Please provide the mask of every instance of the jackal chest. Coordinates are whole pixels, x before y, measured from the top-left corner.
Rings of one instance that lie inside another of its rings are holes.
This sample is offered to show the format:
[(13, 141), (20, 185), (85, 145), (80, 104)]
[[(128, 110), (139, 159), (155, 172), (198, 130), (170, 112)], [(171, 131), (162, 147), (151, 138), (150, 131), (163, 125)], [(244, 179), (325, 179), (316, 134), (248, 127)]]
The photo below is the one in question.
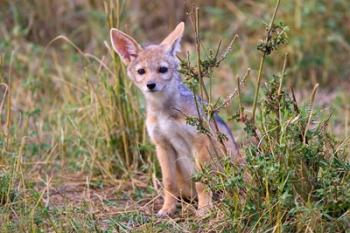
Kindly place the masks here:
[(177, 118), (169, 116), (164, 116), (160, 115), (158, 116), (148, 117), (146, 123), (148, 132), (150, 137), (155, 144), (162, 144), (164, 143), (169, 144), (180, 154), (191, 154), (192, 152), (193, 142), (197, 134), (196, 130), (191, 126), (186, 123), (184, 118)]

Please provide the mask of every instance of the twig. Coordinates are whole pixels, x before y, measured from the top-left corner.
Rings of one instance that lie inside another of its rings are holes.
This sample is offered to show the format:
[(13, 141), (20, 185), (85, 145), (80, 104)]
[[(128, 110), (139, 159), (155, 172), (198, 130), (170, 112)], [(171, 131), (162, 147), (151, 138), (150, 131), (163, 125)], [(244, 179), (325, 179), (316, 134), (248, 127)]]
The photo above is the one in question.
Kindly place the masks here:
[(306, 136), (311, 120), (313, 114), (313, 110), (314, 102), (317, 91), (319, 84), (317, 83), (314, 87), (311, 95), (310, 106), (310, 112), (308, 118), (307, 125), (306, 123), (305, 130), (303, 136), (303, 143), (306, 144)]
[[(252, 121), (255, 122), (256, 111), (258, 96), (260, 87), (261, 79), (263, 68), (265, 58), (267, 55), (267, 53), (265, 51), (260, 61), (258, 76), (257, 85), (255, 92), (255, 96), (253, 106), (253, 110)], [(273, 25), (277, 12), (280, 2), (280, 0), (278, 0), (270, 23), (268, 28), (267, 35), (265, 39), (265, 43), (267, 43), (271, 38), (271, 34), (273, 26)]]

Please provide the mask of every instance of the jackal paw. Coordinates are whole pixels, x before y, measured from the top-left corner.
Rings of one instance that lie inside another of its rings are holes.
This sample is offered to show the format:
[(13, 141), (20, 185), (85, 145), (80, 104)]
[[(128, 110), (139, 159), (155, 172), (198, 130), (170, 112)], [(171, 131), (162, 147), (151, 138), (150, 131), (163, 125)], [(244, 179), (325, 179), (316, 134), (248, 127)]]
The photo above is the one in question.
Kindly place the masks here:
[(174, 214), (176, 209), (176, 206), (172, 207), (164, 207), (158, 211), (159, 212), (155, 215), (160, 218), (168, 217)]
[(204, 218), (208, 216), (210, 214), (210, 210), (212, 206), (210, 205), (203, 207), (197, 209), (195, 213), (196, 217), (200, 218)]

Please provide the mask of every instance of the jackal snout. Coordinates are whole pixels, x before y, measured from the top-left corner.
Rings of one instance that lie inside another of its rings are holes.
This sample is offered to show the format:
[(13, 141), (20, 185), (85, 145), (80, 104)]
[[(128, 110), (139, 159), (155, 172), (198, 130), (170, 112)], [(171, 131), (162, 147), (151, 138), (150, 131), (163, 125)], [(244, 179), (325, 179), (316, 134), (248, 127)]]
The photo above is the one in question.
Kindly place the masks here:
[(147, 82), (147, 85), (146, 85), (149, 90), (151, 91), (155, 90), (156, 84), (155, 82), (151, 81)]

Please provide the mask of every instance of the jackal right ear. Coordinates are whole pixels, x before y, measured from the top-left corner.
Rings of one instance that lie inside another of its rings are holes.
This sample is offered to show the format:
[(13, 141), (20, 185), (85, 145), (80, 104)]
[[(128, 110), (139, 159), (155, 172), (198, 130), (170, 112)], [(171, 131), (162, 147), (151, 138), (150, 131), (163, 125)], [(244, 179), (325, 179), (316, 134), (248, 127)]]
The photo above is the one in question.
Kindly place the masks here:
[(134, 59), (136, 58), (138, 54), (142, 49), (142, 47), (131, 37), (117, 29), (113, 28), (110, 31), (110, 36), (113, 49), (117, 52), (123, 62), (127, 65)]
[(173, 56), (175, 56), (178, 51), (179, 53), (180, 47), (180, 42), (184, 32), (184, 22), (180, 22), (172, 32), (162, 41), (160, 45), (164, 46), (167, 52)]

